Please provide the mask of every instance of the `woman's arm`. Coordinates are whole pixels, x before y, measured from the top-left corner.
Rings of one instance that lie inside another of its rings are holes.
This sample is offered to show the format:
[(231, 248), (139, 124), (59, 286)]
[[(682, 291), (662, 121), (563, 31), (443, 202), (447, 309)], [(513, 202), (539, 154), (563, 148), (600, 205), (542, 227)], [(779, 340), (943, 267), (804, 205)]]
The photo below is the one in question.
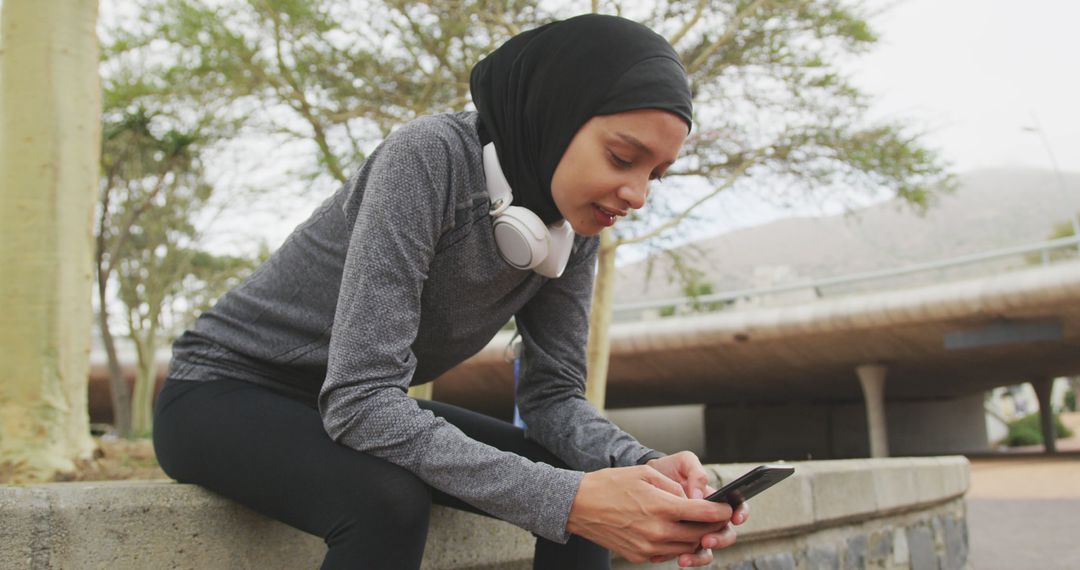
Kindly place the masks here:
[(440, 137), (439, 126), (419, 130), (415, 122), (392, 135), (368, 161), (355, 182), (360, 187), (350, 203), (356, 213), (343, 274), (329, 349), (328, 371), (319, 400), (325, 428), (334, 440), (404, 467), (430, 485), (458, 497), (487, 512), (550, 539), (565, 542), (567, 518), (582, 474), (533, 462), (470, 439), (449, 423), (420, 408), (405, 394), (417, 365), (411, 346), (416, 337), (420, 319), (421, 296), (444, 222), (454, 161), (466, 160), (452, 143), (453, 132)]
[[(523, 375), (518, 390), (518, 401), (529, 435), (572, 466), (588, 471), (581, 484), (568, 521), (569, 530), (605, 546), (634, 562), (669, 560), (678, 556), (682, 566), (702, 566), (713, 562), (711, 549), (728, 547), (736, 541), (736, 532), (726, 523), (742, 524), (748, 515), (744, 507), (733, 515), (730, 507), (701, 500), (707, 490), (707, 476), (697, 457), (688, 451), (667, 457), (644, 446), (602, 416), (584, 397), (586, 347), (596, 242), (588, 239), (575, 264), (559, 279), (549, 281), (516, 317), (525, 343)], [(619, 470), (610, 467), (640, 465)]]
[(590, 472), (603, 468), (635, 465), (662, 455), (642, 445), (600, 414), (585, 398), (586, 356), (589, 312), (598, 239), (578, 239), (580, 250), (576, 252), (562, 277), (548, 281), (517, 315), (516, 320), (524, 342), (522, 374), (517, 394), (519, 407), (527, 426), (527, 434), (575, 468)]

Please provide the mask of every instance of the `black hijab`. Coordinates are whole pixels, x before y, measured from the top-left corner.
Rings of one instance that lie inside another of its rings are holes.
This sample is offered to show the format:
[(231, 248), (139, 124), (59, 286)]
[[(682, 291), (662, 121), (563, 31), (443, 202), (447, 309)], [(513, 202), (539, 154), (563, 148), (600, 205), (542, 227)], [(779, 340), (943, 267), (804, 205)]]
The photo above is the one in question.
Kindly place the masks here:
[(562, 218), (552, 199), (550, 187), (554, 171), (577, 130), (593, 116), (647, 108), (663, 109), (682, 118), (690, 128), (692, 117), (692, 99), (685, 71), (675, 51), (665, 39), (639, 23), (620, 17), (590, 14), (548, 24), (513, 37), (474, 66), (471, 75), (471, 94), (480, 116), (482, 142), (494, 142), (500, 162), (514, 195), (514, 204), (532, 210), (548, 225)]

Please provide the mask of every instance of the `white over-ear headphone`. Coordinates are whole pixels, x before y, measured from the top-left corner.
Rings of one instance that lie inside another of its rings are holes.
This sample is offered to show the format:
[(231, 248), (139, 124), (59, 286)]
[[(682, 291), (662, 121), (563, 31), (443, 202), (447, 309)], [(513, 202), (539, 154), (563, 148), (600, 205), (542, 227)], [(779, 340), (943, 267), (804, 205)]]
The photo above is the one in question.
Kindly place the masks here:
[(513, 195), (503, 172), (493, 143), (489, 143), (483, 147), (484, 168), (487, 188), (491, 202), (490, 211), (496, 244), (500, 255), (509, 265), (525, 270), (531, 269), (544, 277), (559, 278), (564, 271), (572, 249), (574, 234), (570, 224), (563, 219), (547, 227), (534, 212), (526, 208), (512, 205)]

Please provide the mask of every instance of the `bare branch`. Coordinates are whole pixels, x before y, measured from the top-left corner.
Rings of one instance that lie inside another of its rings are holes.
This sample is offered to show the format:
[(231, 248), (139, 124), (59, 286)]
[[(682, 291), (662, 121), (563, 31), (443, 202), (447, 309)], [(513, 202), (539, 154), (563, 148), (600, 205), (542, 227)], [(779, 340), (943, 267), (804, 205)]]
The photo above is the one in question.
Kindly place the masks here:
[(154, 200), (164, 187), (164, 183), (165, 179), (179, 161), (179, 155), (173, 155), (165, 165), (159, 174), (157, 179), (151, 191), (137, 208), (131, 211), (128, 217), (121, 225), (121, 233), (114, 244), (108, 255), (110, 262), (109, 273), (112, 269), (112, 260), (117, 259), (123, 246), (130, 237), (132, 228), (138, 220), (138, 218), (150, 208)]
[(362, 158), (365, 155), (359, 145), (357, 137), (353, 134), (351, 126), (349, 121), (344, 121), (343, 124), (345, 132), (353, 150), (354, 156)]
[(661, 225), (641, 235), (617, 240), (615, 247), (639, 243), (653, 238), (672, 228), (676, 227), (686, 219), (692, 211), (724, 190), (731, 187), (750, 167), (757, 163), (761, 153), (746, 159), (730, 172), (722, 183), (706, 195), (696, 201), (688, 207), (678, 213)]
[(676, 46), (684, 37), (699, 21), (703, 15), (708, 0), (699, 0), (698, 4), (693, 15), (683, 26), (680, 30), (669, 39), (669, 43), (673, 46)]
[(101, 213), (99, 217), (97, 229), (95, 257), (99, 275), (99, 283), (103, 270), (107, 276), (111, 271), (111, 260), (108, 268), (104, 263), (108, 229), (107, 225), (108, 213), (110, 206), (112, 190), (115, 180), (117, 163), (113, 162), (106, 171), (105, 183), (103, 192), (100, 203)]
[(273, 22), (275, 56), (278, 66), (278, 71), (291, 88), (294, 95), (292, 100), (298, 105), (293, 107), (308, 121), (312, 128), (315, 141), (332, 176), (343, 182), (348, 178), (341, 168), (335, 155), (329, 145), (324, 125), (316, 117), (302, 87), (297, 82), (285, 61), (282, 48), (283, 40), (280, 17), (276, 10), (268, 6), (268, 12)]
[(756, 0), (743, 10), (735, 14), (730, 21), (724, 34), (700, 53), (687, 67), (688, 73), (692, 74), (721, 48), (729, 44), (736, 36), (744, 20), (760, 8), (770, 3), (769, 0)]
[(503, 2), (495, 2), (496, 11), (492, 13), (486, 12), (481, 12), (480, 17), (481, 21), (487, 23), (493, 23), (501, 27), (511, 36), (518, 35), (521, 31), (519, 27), (511, 21), (507, 20), (505, 16), (505, 7)]
[(437, 49), (431, 40), (431, 36), (425, 33), (423, 27), (410, 16), (404, 7), (399, 6), (398, 11), (405, 19), (411, 30), (416, 36), (426, 51), (435, 58), (442, 66), (453, 73), (454, 67), (446, 58), (446, 49)]

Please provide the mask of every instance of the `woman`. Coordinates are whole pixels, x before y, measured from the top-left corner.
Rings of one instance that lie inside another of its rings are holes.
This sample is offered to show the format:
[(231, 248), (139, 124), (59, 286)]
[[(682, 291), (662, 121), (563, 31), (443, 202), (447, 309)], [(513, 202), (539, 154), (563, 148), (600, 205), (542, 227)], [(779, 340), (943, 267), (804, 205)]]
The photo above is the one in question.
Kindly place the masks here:
[[(667, 457), (643, 446), (605, 419), (583, 399), (587, 320), (599, 231), (644, 204), (650, 180), (661, 177), (675, 158), (691, 126), (691, 97), (678, 55), (658, 34), (623, 18), (589, 15), (547, 25), (514, 37), (473, 68), (471, 88), (478, 112), (419, 118), (388, 137), (350, 181), (301, 224), (271, 258), (176, 341), (168, 379), (157, 405), (155, 444), (162, 467), (177, 480), (198, 484), (302, 530), (324, 537), (329, 547), (323, 568), (419, 568), (431, 502), (489, 514), (536, 533), (536, 568), (608, 568), (610, 548), (633, 561), (672, 559), (695, 567), (712, 561), (711, 547), (729, 546), (747, 513), (699, 499), (707, 492), (705, 471), (689, 451)], [(526, 344), (518, 400), (528, 431), (438, 402), (419, 402), (406, 397), (407, 387), (430, 381), (484, 346), (512, 316)], [(543, 232), (531, 243), (514, 240)]]

